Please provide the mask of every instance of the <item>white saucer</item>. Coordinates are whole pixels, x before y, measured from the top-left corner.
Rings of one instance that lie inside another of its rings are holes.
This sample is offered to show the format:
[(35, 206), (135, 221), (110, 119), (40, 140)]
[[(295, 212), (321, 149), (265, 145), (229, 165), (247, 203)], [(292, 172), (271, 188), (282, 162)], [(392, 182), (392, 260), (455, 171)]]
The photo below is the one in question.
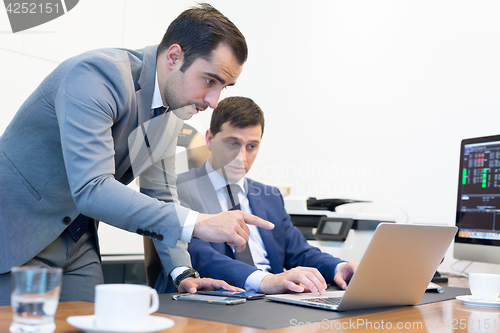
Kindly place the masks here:
[(495, 308), (500, 308), (500, 299), (491, 300), (485, 301), (481, 301), (477, 300), (471, 295), (464, 295), (462, 296), (458, 296), (455, 298), (461, 301), (462, 301), (463, 305), (476, 307)]
[(174, 325), (174, 321), (168, 318), (156, 316), (149, 316), (148, 325), (144, 328), (140, 330), (125, 330), (103, 329), (95, 328), (94, 323), (95, 315), (89, 315), (87, 316), (71, 316), (67, 318), (67, 322), (71, 325), (75, 327), (88, 333), (148, 333), (155, 332), (169, 328)]

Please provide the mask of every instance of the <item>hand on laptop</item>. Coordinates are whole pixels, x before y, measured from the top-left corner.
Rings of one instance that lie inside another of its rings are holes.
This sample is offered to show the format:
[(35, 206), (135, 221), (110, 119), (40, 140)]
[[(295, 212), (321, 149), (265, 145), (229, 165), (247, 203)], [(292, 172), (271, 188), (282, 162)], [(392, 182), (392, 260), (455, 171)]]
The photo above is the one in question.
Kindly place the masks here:
[(344, 290), (347, 288), (347, 285), (357, 268), (358, 264), (359, 263), (353, 262), (347, 262), (340, 267), (334, 277), (334, 280), (339, 287)]
[(193, 237), (197, 237), (203, 240), (211, 242), (224, 242), (235, 246), (237, 252), (240, 252), (244, 250), (249, 238), (249, 230), (246, 224), (251, 224), (266, 229), (271, 230), (274, 228), (274, 224), (258, 217), (238, 210), (234, 210), (232, 211), (228, 211), (214, 215), (206, 214), (199, 214), (197, 223), (195, 225), (193, 232)]
[(325, 290), (327, 286), (326, 282), (320, 272), (316, 268), (306, 267), (296, 267), (285, 272), (278, 274), (271, 274), (266, 276), (261, 282), (259, 288), (259, 292), (266, 294), (281, 294), (289, 291), (298, 292), (310, 291), (311, 292), (318, 292), (321, 294), (325, 294)]
[(195, 293), (199, 290), (219, 290), (221, 289), (231, 291), (245, 292), (245, 290), (240, 288), (229, 285), (225, 281), (208, 278), (197, 278), (192, 277), (184, 279), (180, 282), (178, 290), (181, 293), (189, 292), (190, 293)]

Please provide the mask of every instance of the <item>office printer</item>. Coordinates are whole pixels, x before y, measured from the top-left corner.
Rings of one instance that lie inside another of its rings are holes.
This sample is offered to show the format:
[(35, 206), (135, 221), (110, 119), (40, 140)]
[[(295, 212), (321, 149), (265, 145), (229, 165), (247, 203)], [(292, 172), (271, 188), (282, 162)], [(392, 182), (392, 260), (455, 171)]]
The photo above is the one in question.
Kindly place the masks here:
[(284, 198), (286, 211), (290, 214), (292, 222), (302, 233), (306, 238), (310, 244), (317, 247), (322, 251), (349, 261), (360, 261), (369, 243), (378, 224), (382, 222), (394, 223), (395, 219), (390, 214), (384, 214), (365, 212), (349, 211), (347, 210), (343, 212), (340, 208), (344, 205), (355, 204), (359, 205), (368, 202), (348, 199), (319, 199), (308, 197), (287, 196)]

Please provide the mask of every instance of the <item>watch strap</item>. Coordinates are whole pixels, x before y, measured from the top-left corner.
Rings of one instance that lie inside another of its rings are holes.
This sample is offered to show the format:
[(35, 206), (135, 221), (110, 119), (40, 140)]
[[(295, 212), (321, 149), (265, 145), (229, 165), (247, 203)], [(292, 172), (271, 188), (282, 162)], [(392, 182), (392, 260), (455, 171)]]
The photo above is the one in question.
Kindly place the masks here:
[(173, 283), (174, 283), (175, 288), (178, 289), (179, 286), (182, 281), (183, 280), (189, 277), (193, 277), (198, 278), (200, 277), (199, 273), (194, 269), (193, 268), (189, 268), (187, 269), (176, 277)]

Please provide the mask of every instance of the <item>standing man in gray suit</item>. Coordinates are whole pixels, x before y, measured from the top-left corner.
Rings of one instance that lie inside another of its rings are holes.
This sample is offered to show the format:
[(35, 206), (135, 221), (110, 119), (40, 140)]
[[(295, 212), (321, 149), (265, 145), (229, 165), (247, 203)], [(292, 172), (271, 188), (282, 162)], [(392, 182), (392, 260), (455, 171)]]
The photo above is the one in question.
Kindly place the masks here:
[[(176, 178), (174, 167), (177, 136), (184, 120), (208, 107), (215, 108), (222, 89), (235, 83), (247, 58), (247, 46), (243, 36), (233, 23), (210, 5), (204, 4), (185, 11), (171, 23), (160, 44), (139, 50), (105, 49), (88, 52), (65, 61), (49, 75), (22, 105), (0, 139), (0, 305), (10, 304), (10, 272), (12, 266), (37, 265), (62, 267), (64, 271), (61, 301), (76, 300), (93, 301), (94, 286), (103, 281), (96, 235), (97, 220), (153, 239), (165, 270), (180, 292), (214, 288), (234, 288), (221, 281), (198, 278), (197, 272), (193, 270), (185, 246), (176, 246), (178, 240), (187, 241), (194, 237), (217, 242), (229, 242), (242, 251), (250, 235), (246, 223), (272, 229), (272, 224), (249, 214), (238, 212), (214, 215), (201, 214), (180, 206), (175, 186)], [(139, 176), (141, 194), (125, 186)]]

